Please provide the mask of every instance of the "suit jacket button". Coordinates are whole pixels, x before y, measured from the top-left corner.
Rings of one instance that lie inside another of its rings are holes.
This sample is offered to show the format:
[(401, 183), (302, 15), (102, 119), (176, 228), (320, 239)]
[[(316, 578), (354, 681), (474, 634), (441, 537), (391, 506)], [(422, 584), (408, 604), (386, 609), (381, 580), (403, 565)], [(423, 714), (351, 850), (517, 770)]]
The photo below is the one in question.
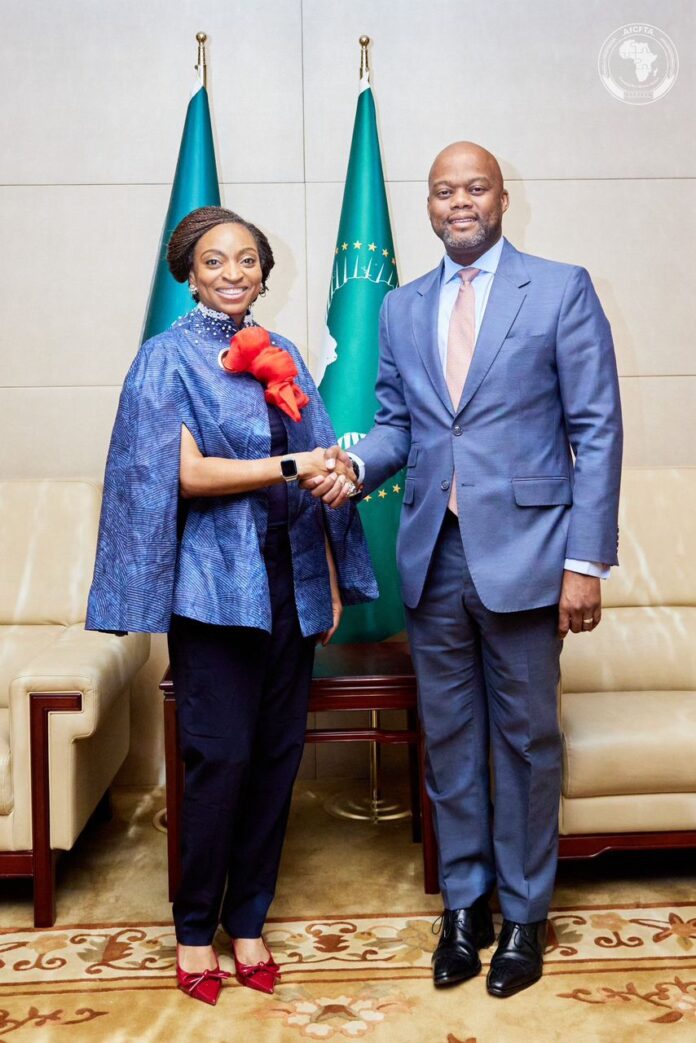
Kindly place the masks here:
[(453, 428), (453, 433), (456, 437), (457, 436), (461, 435), (462, 431), (462, 429), (460, 425), (455, 425)]
[(449, 490), (450, 486), (450, 482), (447, 480), (443, 480), (441, 483), (441, 488), (444, 492), (445, 491)]

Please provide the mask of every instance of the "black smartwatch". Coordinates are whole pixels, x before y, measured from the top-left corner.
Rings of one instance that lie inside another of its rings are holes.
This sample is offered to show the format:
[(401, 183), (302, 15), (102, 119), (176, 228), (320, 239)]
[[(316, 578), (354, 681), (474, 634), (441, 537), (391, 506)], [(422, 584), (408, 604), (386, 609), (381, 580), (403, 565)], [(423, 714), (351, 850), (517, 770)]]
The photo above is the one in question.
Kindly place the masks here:
[(281, 458), (281, 470), (282, 476), (287, 483), (298, 480), (298, 470), (296, 461), (294, 457), (289, 456), (287, 457)]

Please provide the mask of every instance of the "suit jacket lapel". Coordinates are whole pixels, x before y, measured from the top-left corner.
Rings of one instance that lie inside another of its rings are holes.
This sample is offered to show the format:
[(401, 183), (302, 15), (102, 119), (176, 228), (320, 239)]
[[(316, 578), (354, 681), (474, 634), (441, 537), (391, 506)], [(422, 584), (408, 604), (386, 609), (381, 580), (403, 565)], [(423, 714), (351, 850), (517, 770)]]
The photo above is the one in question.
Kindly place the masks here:
[(417, 349), (422, 359), (429, 378), (436, 392), (449, 412), (454, 413), (438, 349), (438, 313), (442, 263), (436, 269), (428, 274), (418, 288), (412, 306), (412, 329)]
[(457, 413), (461, 412), (470, 401), (485, 377), (497, 355), (526, 295), (524, 288), (530, 281), (520, 253), (506, 239), (497, 270), (494, 278), (470, 367), (467, 375)]

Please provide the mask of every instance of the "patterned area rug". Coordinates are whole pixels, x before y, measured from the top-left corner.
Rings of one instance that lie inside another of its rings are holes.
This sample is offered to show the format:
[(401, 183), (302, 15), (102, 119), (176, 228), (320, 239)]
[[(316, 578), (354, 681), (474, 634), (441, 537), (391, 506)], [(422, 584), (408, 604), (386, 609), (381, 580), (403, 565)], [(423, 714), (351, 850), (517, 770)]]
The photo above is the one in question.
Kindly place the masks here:
[[(672, 906), (556, 909), (552, 914), (544, 978), (534, 988), (502, 1002), (486, 996), (484, 975), (454, 989), (434, 991), (430, 979), (430, 958), (436, 939), (429, 915), (367, 916), (270, 922), (266, 938), (283, 969), (282, 983), (271, 998), (227, 982), (216, 1009), (192, 1001), (173, 988), (174, 938), (171, 924), (86, 925), (0, 934), (0, 1042), (67, 1043), (174, 1043), (197, 1040), (214, 1043), (302, 1043), (307, 1040), (346, 1040), (367, 1038), (373, 1043), (569, 1043), (626, 1043), (696, 1041), (696, 904)], [(231, 970), (227, 939), (217, 938), (223, 968)], [(482, 954), (487, 965), (492, 951)]]

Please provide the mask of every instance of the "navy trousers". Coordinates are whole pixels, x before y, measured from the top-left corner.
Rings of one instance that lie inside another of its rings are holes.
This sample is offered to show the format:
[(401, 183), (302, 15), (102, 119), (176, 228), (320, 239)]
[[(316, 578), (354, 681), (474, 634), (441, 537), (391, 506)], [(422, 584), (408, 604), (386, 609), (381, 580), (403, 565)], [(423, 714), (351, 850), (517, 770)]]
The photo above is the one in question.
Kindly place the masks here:
[(168, 642), (169, 646), (185, 772), (182, 831), (182, 878), (173, 909), (177, 940), (186, 945), (210, 945), (220, 922), (232, 937), (259, 937), (273, 898), (293, 786), (303, 751), (315, 640), (301, 635), (295, 604), (289, 540), (286, 526), (269, 529), (265, 552), (272, 607), (272, 634), (252, 628), (216, 626), (173, 615)]
[[(506, 614), (490, 612), (480, 600), (468, 569), (456, 517), (448, 511), (434, 553), (423, 597), (416, 609), (406, 611), (419, 694), (419, 710), (426, 739), (427, 762), (426, 783), (433, 804), (442, 895), (447, 909), (466, 908), (497, 885), (502, 913), (507, 919), (524, 923), (546, 919), (555, 880), (561, 776), (561, 744), (557, 710), (557, 691), (561, 642), (557, 635), (557, 606)], [(495, 795), (492, 801), (488, 753), (492, 759)]]

